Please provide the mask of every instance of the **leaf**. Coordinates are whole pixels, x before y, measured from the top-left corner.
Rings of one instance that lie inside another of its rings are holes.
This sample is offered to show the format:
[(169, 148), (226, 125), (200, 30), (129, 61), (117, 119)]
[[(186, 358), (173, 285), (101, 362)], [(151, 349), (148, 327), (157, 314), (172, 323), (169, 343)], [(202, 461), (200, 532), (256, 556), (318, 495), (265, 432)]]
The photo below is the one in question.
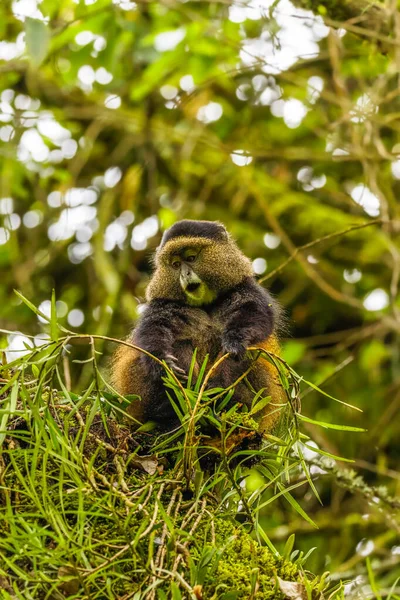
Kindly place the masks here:
[(47, 25), (43, 21), (29, 17), (25, 19), (26, 48), (33, 64), (38, 67), (42, 63), (46, 56), (48, 51), (50, 36)]
[(288, 446), (288, 443), (280, 438), (270, 434), (263, 433), (263, 438), (279, 446), (285, 447)]
[(53, 288), (52, 292), (51, 301), (51, 309), (50, 328), (51, 340), (54, 341), (58, 341), (58, 326), (57, 322), (56, 303), (55, 291)]
[(204, 474), (202, 470), (198, 469), (195, 471), (194, 482), (195, 492), (197, 497), (201, 496), (200, 495), (201, 490), (204, 478)]
[(296, 414), (299, 419), (308, 423), (314, 424), (326, 429), (329, 429), (342, 431), (363, 432), (368, 431), (365, 429), (351, 426), (328, 423), (315, 420), (305, 416), (299, 413)]
[(375, 577), (371, 564), (370, 558), (368, 556), (366, 559), (366, 563), (368, 575), (368, 578), (371, 589), (375, 596), (376, 600), (382, 600), (382, 596), (380, 595), (379, 591)]
[(10, 396), (9, 405), (2, 416), (0, 424), (0, 447), (1, 447), (6, 436), (6, 429), (8, 420), (10, 416), (14, 414), (16, 408), (18, 395), (18, 382), (15, 382), (12, 388)]
[(281, 483), (277, 483), (277, 487), (279, 491), (277, 492), (271, 497), (257, 506), (256, 511), (257, 513), (261, 510), (266, 506), (270, 504), (283, 495), (285, 498), (292, 506), (305, 520), (318, 529), (318, 526), (314, 522), (301, 507), (297, 501), (291, 496), (290, 491), (299, 487), (303, 485), (308, 481), (302, 480), (290, 485), (286, 488), (283, 487)]
[(220, 600), (237, 600), (239, 597), (239, 592), (237, 591), (231, 591), (224, 593), (220, 598)]
[(179, 588), (177, 585), (173, 580), (171, 583), (171, 586), (172, 600), (182, 600), (182, 596), (180, 592)]
[(257, 525), (257, 532), (263, 540), (270, 550), (272, 554), (276, 557), (280, 557), (280, 554), (271, 541), (263, 528), (258, 522)]
[(194, 369), (196, 365), (197, 352), (197, 348), (195, 348), (192, 356), (191, 363), (188, 376), (187, 385), (188, 388), (191, 388), (192, 380)]
[(394, 591), (395, 591), (400, 580), (400, 577), (398, 577), (394, 582), (390, 590), (390, 592), (387, 598), (387, 600), (392, 600), (393, 597), (396, 600), (398, 600), (399, 596), (395, 595), (394, 596)]
[(282, 556), (284, 560), (289, 560), (289, 558), (292, 552), (295, 540), (295, 534), (291, 534), (287, 540), (285, 544)]
[(249, 414), (253, 415), (259, 412), (272, 400), (272, 396), (266, 396), (256, 403), (254, 407), (251, 410)]
[[(180, 408), (170, 395), (166, 389), (165, 391), (167, 396), (174, 410), (180, 421), (181, 423), (184, 418), (185, 412), (186, 411), (181, 412)], [(181, 396), (177, 394), (178, 400), (182, 400)]]
[(223, 410), (229, 403), (235, 391), (234, 389), (231, 389), (225, 396), (215, 409), (216, 414), (220, 414)]
[(305, 442), (304, 446), (308, 449), (316, 453), (330, 458), (334, 460), (337, 460), (345, 462), (354, 463), (354, 459), (351, 459), (347, 458), (337, 455), (332, 454), (319, 448), (316, 448), (312, 446), (308, 446)]
[(133, 467), (141, 470), (151, 475), (153, 475), (157, 470), (158, 463), (157, 458), (153, 455), (148, 455), (140, 456), (136, 455), (130, 462)]
[(256, 404), (259, 400), (266, 388), (264, 387), (265, 388), (261, 388), (255, 395), (252, 401), (251, 406), (251, 410), (253, 409)]
[(22, 302), (28, 306), (36, 315), (40, 316), (47, 321), (49, 321), (49, 317), (43, 313), (31, 302), (21, 294), (18, 290), (14, 289), (14, 292)]
[(317, 524), (313, 521), (303, 509), (297, 501), (290, 493), (285, 491), (285, 490), (282, 485), (278, 483), (278, 487), (282, 492), (285, 498), (298, 513), (309, 523), (313, 526), (313, 527), (318, 528)]
[(307, 600), (307, 594), (305, 586), (301, 583), (291, 582), (283, 580), (279, 577), (277, 577), (278, 582), (280, 590), (285, 596), (286, 600)]
[(312, 388), (332, 400), (359, 412), (363, 412), (362, 409), (338, 399), (332, 396), (318, 387), (318, 386), (309, 381), (304, 379), (303, 381)]
[(258, 588), (259, 570), (259, 568), (253, 568), (250, 573), (251, 593), (251, 599), (253, 599), (254, 598)]
[(200, 392), (199, 391), (203, 380), (204, 374), (208, 363), (209, 357), (208, 353), (206, 355), (201, 366), (197, 379), (196, 383), (195, 388), (194, 388), (196, 392)]
[(297, 450), (300, 459), (300, 463), (305, 475), (308, 482), (315, 496), (322, 506), (322, 501), (321, 499), (318, 491), (311, 476), (308, 465), (305, 461), (301, 446), (302, 445), (298, 445)]
[(157, 427), (157, 423), (153, 421), (148, 421), (141, 426), (135, 431), (144, 433), (145, 432), (149, 432), (153, 430)]

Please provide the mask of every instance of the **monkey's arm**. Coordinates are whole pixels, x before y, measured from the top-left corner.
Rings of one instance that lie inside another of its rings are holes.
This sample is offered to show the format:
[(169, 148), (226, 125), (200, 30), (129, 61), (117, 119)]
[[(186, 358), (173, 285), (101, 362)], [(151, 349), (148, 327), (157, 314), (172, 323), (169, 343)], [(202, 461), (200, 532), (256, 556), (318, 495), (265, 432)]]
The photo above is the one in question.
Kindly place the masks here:
[(248, 346), (260, 343), (268, 338), (274, 330), (277, 317), (277, 308), (272, 298), (267, 291), (258, 284), (254, 279), (250, 277), (230, 291), (224, 300), (221, 310), (221, 315), (224, 326), (222, 337), (223, 352), (229, 352), (234, 358), (242, 359)]
[[(138, 324), (133, 333), (132, 338), (134, 343), (155, 356), (161, 360), (165, 360), (171, 367), (178, 372), (182, 371), (179, 366), (175, 364), (173, 357), (173, 348), (174, 342), (180, 332), (188, 322), (185, 307), (177, 303), (166, 300), (158, 299), (150, 302), (147, 306)], [(158, 377), (164, 372), (163, 367), (152, 358), (142, 354), (140, 358), (141, 362), (145, 364), (150, 375), (155, 375)]]

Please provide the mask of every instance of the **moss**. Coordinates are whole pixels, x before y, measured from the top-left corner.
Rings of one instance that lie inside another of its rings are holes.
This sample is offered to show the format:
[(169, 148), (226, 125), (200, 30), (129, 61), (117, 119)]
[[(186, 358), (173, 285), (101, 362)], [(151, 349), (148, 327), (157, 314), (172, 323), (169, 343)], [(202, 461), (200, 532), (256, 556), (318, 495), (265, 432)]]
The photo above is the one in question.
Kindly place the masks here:
[[(211, 573), (204, 586), (204, 599), (219, 598), (223, 592), (237, 592), (237, 598), (250, 598), (252, 591), (252, 579), (257, 581), (257, 591), (253, 598), (266, 600), (270, 598), (278, 599), (284, 597), (276, 587), (276, 576), (285, 580), (299, 582), (303, 579), (296, 565), (290, 562), (274, 556), (267, 547), (261, 546), (242, 528), (235, 527), (234, 523), (218, 520), (216, 527), (216, 545), (226, 549), (218, 561), (215, 572)], [(230, 538), (231, 542), (226, 545)]]
[(251, 430), (257, 432), (259, 431), (259, 424), (249, 413), (243, 412), (239, 412), (233, 414), (230, 419), (232, 422), (236, 423), (240, 426)]

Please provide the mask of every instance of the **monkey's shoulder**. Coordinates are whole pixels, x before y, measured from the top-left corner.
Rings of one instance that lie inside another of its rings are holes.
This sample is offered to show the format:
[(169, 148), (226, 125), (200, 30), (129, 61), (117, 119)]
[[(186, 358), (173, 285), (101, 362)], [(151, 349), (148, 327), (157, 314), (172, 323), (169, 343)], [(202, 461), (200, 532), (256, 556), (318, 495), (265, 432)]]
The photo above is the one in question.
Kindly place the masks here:
[(223, 294), (219, 296), (213, 306), (216, 310), (230, 307), (235, 308), (248, 305), (250, 303), (254, 303), (257, 307), (274, 308), (276, 304), (269, 292), (259, 284), (254, 277), (247, 277), (237, 285), (233, 287)]

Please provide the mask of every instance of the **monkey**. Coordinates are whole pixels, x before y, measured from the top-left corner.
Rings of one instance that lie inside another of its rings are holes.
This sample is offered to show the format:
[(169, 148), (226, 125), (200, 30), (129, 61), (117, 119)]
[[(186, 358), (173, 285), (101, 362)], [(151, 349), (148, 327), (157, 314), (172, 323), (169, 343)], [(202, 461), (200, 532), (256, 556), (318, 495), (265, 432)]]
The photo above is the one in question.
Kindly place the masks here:
[[(154, 263), (155, 269), (146, 291), (147, 304), (128, 340), (167, 364), (183, 382), (189, 371), (194, 350), (196, 354), (195, 375), (208, 354), (208, 369), (219, 356), (229, 354), (210, 378), (209, 388), (228, 388), (253, 364), (246, 351), (249, 346), (256, 346), (279, 355), (278, 329), (281, 309), (267, 290), (257, 282), (250, 261), (241, 251), (222, 223), (212, 221), (180, 220), (165, 231), (155, 254)], [(122, 395), (134, 394), (140, 396), (141, 400), (131, 402), (127, 412), (139, 422), (154, 421), (162, 427), (172, 430), (180, 422), (165, 390), (163, 379), (165, 372), (163, 365), (138, 350), (121, 345), (115, 353), (112, 370), (112, 379), (115, 389)], [(260, 357), (245, 378), (236, 384), (231, 401), (250, 407), (257, 392), (262, 391), (262, 397), (271, 396), (271, 400), (257, 418), (260, 433), (272, 431), (279, 420), (282, 406), (287, 401), (275, 367), (265, 358)]]

